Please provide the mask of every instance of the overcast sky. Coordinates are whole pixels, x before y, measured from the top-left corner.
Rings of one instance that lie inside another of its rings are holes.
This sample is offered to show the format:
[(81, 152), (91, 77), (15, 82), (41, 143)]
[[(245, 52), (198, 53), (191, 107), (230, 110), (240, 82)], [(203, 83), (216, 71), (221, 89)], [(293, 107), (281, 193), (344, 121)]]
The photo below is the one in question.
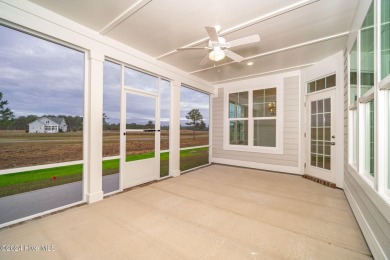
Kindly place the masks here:
[[(47, 114), (58, 115), (83, 116), (84, 86), (84, 53), (1, 26), (0, 27), (0, 90), (3, 94), (3, 98), (9, 102), (8, 106), (14, 113), (16, 117), (33, 114), (39, 116)], [(120, 123), (120, 66), (110, 62), (104, 62), (104, 110), (110, 123)], [(181, 91), (181, 124), (185, 126), (185, 116), (190, 110), (195, 108), (200, 110), (207, 125), (209, 116), (209, 96), (182, 86)], [(151, 98), (128, 95), (127, 116), (127, 122), (143, 123), (152, 120), (153, 112), (153, 103)], [(158, 78), (126, 67), (124, 81), (126, 86), (157, 93), (158, 89)], [(168, 125), (169, 115), (170, 90), (168, 81), (162, 81), (160, 85), (161, 99), (161, 125)]]

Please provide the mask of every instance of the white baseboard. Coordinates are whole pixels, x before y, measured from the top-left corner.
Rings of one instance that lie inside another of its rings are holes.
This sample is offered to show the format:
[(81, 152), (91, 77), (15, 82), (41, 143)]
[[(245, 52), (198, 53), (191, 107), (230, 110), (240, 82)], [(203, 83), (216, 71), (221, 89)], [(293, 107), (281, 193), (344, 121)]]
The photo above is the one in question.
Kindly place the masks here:
[(273, 171), (280, 172), (303, 175), (299, 173), (299, 167), (287, 166), (268, 164), (253, 162), (246, 161), (236, 160), (221, 158), (214, 158), (214, 157), (210, 160), (214, 163), (217, 163), (235, 166), (245, 167), (263, 170)]
[(344, 190), (345, 194), (359, 225), (370, 249), (372, 254), (374, 257), (374, 259), (387, 259), (386, 255), (378, 241), (374, 233), (370, 227), (368, 223), (351, 192), (346, 182), (344, 182)]

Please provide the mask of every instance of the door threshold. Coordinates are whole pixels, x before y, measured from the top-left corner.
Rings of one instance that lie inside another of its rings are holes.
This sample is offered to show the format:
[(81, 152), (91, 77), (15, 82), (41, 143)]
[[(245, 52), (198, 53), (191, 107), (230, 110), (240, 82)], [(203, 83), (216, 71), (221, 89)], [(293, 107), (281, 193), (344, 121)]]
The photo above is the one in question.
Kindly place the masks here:
[(314, 181), (315, 182), (323, 185), (326, 186), (333, 188), (336, 188), (336, 184), (319, 178), (315, 177), (310, 175), (304, 174), (302, 177), (311, 181)]

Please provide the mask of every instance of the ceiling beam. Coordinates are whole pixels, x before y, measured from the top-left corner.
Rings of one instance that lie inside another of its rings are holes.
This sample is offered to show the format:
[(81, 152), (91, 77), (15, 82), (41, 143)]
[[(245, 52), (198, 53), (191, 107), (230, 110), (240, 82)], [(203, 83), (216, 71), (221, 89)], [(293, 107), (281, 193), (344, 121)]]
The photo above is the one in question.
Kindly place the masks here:
[(138, 11), (150, 2), (153, 0), (139, 0), (118, 16), (108, 24), (102, 29), (99, 32), (100, 34), (105, 35), (116, 27), (132, 15)]
[[(314, 3), (319, 1), (321, 0), (303, 0), (290, 5), (289, 5), (266, 14), (237, 25), (222, 31), (218, 35), (223, 36), (245, 28), (256, 24), (270, 19), (292, 11)], [(191, 43), (184, 46), (179, 47), (182, 48), (186, 48), (196, 46), (203, 43), (207, 42), (209, 40), (208, 36), (197, 41)], [(156, 57), (156, 59), (160, 59), (178, 52), (176, 49)]]
[(310, 63), (308, 64), (300, 65), (286, 68), (270, 71), (252, 74), (244, 76), (227, 79), (224, 80), (211, 82), (213, 84), (219, 84), (228, 82), (232, 81), (241, 80), (247, 78), (256, 77), (269, 74), (285, 72), (287, 71), (301, 69), (310, 66), (314, 65), (316, 63)]
[[(337, 34), (321, 38), (294, 45), (279, 49), (263, 53), (251, 56), (244, 58), (243, 62), (244, 61), (253, 59), (265, 56), (282, 52), (298, 48), (303, 47), (322, 42), (346, 36), (349, 34), (349, 31), (346, 32), (344, 32)], [(189, 72), (189, 74), (193, 74), (219, 67), (225, 66), (233, 63), (237, 63), (235, 61), (231, 61), (225, 63), (209, 67), (202, 69)]]

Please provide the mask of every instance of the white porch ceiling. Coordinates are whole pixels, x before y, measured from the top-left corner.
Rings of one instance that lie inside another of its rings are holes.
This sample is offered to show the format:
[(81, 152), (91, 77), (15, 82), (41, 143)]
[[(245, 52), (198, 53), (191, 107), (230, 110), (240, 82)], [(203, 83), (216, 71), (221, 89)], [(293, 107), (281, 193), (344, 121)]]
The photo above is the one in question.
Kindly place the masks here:
[[(130, 0), (29, 0), (42, 7), (48, 9), (106, 36), (119, 41), (160, 60), (212, 83), (217, 83), (252, 76), (300, 68), (317, 62), (343, 49), (348, 35), (358, 0), (243, 0), (239, 1), (233, 0)], [(228, 57), (217, 63), (209, 62), (202, 66), (198, 64), (208, 54), (206, 50), (185, 51), (177, 52), (176, 49), (181, 47), (206, 46), (207, 35), (204, 26), (220, 25), (222, 29), (221, 33), (227, 41), (255, 34), (260, 34), (261, 42), (231, 48), (246, 59), (240, 63), (232, 62)], [(254, 61), (254, 66), (246, 66), (247, 61)]]

